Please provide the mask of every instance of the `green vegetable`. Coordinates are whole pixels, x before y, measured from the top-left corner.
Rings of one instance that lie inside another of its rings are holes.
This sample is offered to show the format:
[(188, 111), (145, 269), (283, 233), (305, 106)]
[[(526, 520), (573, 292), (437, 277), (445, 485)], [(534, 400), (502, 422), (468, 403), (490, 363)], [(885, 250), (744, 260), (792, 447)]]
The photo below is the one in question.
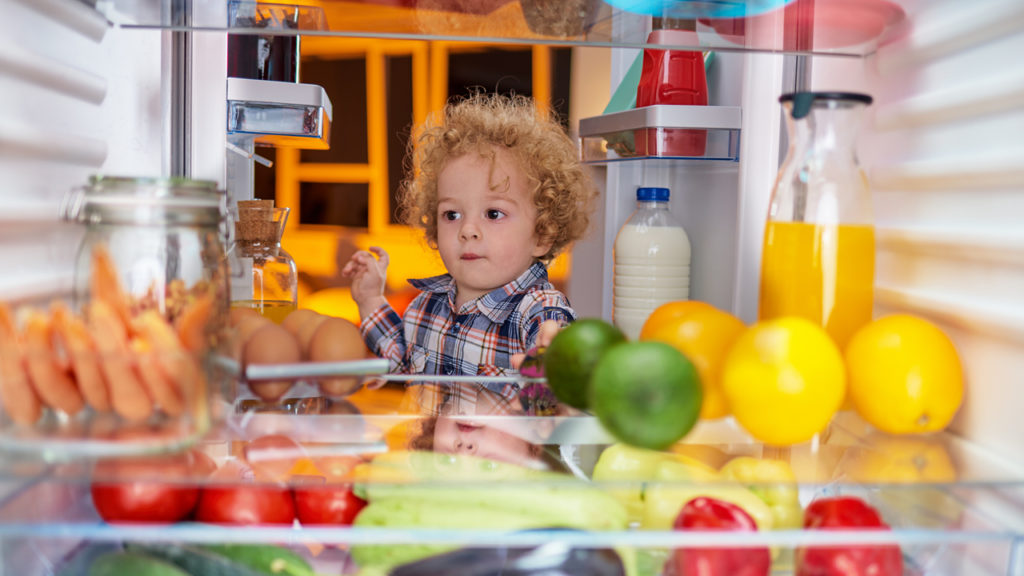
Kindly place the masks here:
[[(561, 527), (589, 530), (622, 530), (627, 526), (626, 511), (612, 496), (599, 489), (565, 474), (535, 470), (512, 464), (466, 456), (423, 452), (394, 452), (377, 456), (362, 472), (360, 489), (369, 502), (353, 523), (358, 527), (372, 527), (503, 530)], [(352, 547), (352, 556), (361, 567), (383, 566), (388, 567), (453, 549), (453, 546), (423, 545), (368, 545)]]
[(314, 576), (314, 571), (307, 561), (300, 555), (283, 547), (270, 545), (228, 544), (201, 545), (201, 548), (227, 558), (233, 561), (271, 576)]
[(191, 576), (173, 564), (166, 562), (138, 553), (131, 553), (111, 552), (96, 558), (89, 567), (88, 576)]
[(125, 546), (128, 551), (150, 556), (175, 565), (189, 574), (207, 576), (266, 576), (266, 572), (258, 571), (220, 555), (200, 548), (173, 544), (126, 543)]

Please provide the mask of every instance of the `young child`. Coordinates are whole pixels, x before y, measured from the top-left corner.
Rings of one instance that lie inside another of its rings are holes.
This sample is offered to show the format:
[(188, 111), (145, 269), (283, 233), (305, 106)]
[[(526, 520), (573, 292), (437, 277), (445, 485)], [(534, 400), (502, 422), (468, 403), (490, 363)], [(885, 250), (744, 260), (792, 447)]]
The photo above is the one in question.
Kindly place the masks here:
[(341, 271), (353, 279), (352, 294), (359, 308), (363, 338), (372, 352), (389, 360), (391, 372), (460, 375), (502, 375), (514, 372), (523, 354), (536, 345), (546, 345), (559, 326), (576, 319), (567, 298), (548, 282), (546, 264), (586, 231), (595, 190), (578, 159), (576, 148), (556, 121), (538, 112), (528, 98), (478, 94), (448, 105), (443, 113), (422, 127), (412, 149), (413, 177), (405, 182), (400, 212), (408, 224), (423, 227), (428, 245), (438, 250), (448, 274), (409, 282), (421, 291), (400, 319), (383, 296), (388, 255), (378, 247), (356, 253)]

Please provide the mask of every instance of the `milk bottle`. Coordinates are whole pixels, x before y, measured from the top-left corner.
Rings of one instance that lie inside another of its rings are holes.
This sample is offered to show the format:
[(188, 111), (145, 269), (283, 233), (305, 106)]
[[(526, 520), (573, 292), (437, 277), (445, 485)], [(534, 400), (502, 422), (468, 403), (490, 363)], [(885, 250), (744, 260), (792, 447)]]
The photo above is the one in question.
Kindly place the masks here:
[(614, 245), (613, 323), (623, 331), (628, 338), (636, 340), (648, 315), (660, 305), (671, 301), (684, 300), (689, 298), (691, 246), (685, 230), (671, 216), (668, 203), (670, 194), (668, 188), (640, 187), (636, 192), (637, 208), (619, 232)]

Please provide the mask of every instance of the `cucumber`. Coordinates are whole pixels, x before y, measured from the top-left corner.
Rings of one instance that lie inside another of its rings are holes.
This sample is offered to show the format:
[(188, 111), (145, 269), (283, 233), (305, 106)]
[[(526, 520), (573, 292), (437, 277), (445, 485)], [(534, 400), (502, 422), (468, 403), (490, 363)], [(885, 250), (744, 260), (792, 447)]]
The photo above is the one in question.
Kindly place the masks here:
[(91, 576), (122, 576), (126, 575), (139, 576), (191, 576), (173, 564), (148, 556), (137, 553), (119, 553), (115, 552), (105, 554), (96, 558), (92, 563), (87, 574)]
[(249, 567), (269, 576), (315, 576), (312, 567), (302, 556), (288, 549), (279, 546), (269, 545), (223, 544), (212, 544), (199, 546), (203, 549), (228, 558), (235, 562)]
[(226, 557), (209, 551), (194, 547), (172, 544), (126, 543), (124, 547), (128, 550), (153, 557), (173, 564), (187, 573), (196, 576), (266, 576), (265, 572), (255, 570), (245, 565), (237, 563)]

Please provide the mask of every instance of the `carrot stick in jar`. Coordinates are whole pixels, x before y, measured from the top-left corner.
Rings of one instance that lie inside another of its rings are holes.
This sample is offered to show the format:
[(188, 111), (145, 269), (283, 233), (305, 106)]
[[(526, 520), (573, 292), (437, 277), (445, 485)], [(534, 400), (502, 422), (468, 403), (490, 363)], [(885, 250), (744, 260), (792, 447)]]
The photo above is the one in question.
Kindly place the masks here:
[(133, 371), (126, 326), (120, 319), (116, 311), (103, 301), (93, 300), (89, 306), (89, 323), (101, 360), (101, 366), (110, 389), (112, 405), (116, 413), (128, 420), (143, 420), (149, 417), (153, 410), (153, 403), (146, 390)]
[(75, 383), (66, 372), (58, 368), (52, 343), (53, 331), (49, 318), (41, 313), (33, 311), (26, 322), (24, 347), (25, 361), (31, 381), (39, 396), (46, 405), (72, 415), (76, 414), (84, 408), (85, 402)]
[(85, 400), (94, 410), (104, 412), (111, 409), (110, 394), (99, 365), (97, 354), (88, 330), (83, 321), (71, 314), (63, 302), (55, 302), (51, 306), (53, 325), (57, 337), (61, 342), (70, 359), (72, 373)]
[(139, 335), (131, 340), (130, 346), (135, 358), (135, 367), (140, 380), (160, 408), (170, 416), (177, 416), (181, 414), (184, 408), (182, 400), (178, 392), (158, 366), (158, 356), (161, 352), (155, 350), (149, 341)]
[(0, 302), (0, 398), (3, 402), (3, 407), (9, 417), (18, 424), (31, 425), (38, 421), (42, 410), (41, 403), (29, 380), (22, 361), (22, 354), (17, 332), (8, 307)]

